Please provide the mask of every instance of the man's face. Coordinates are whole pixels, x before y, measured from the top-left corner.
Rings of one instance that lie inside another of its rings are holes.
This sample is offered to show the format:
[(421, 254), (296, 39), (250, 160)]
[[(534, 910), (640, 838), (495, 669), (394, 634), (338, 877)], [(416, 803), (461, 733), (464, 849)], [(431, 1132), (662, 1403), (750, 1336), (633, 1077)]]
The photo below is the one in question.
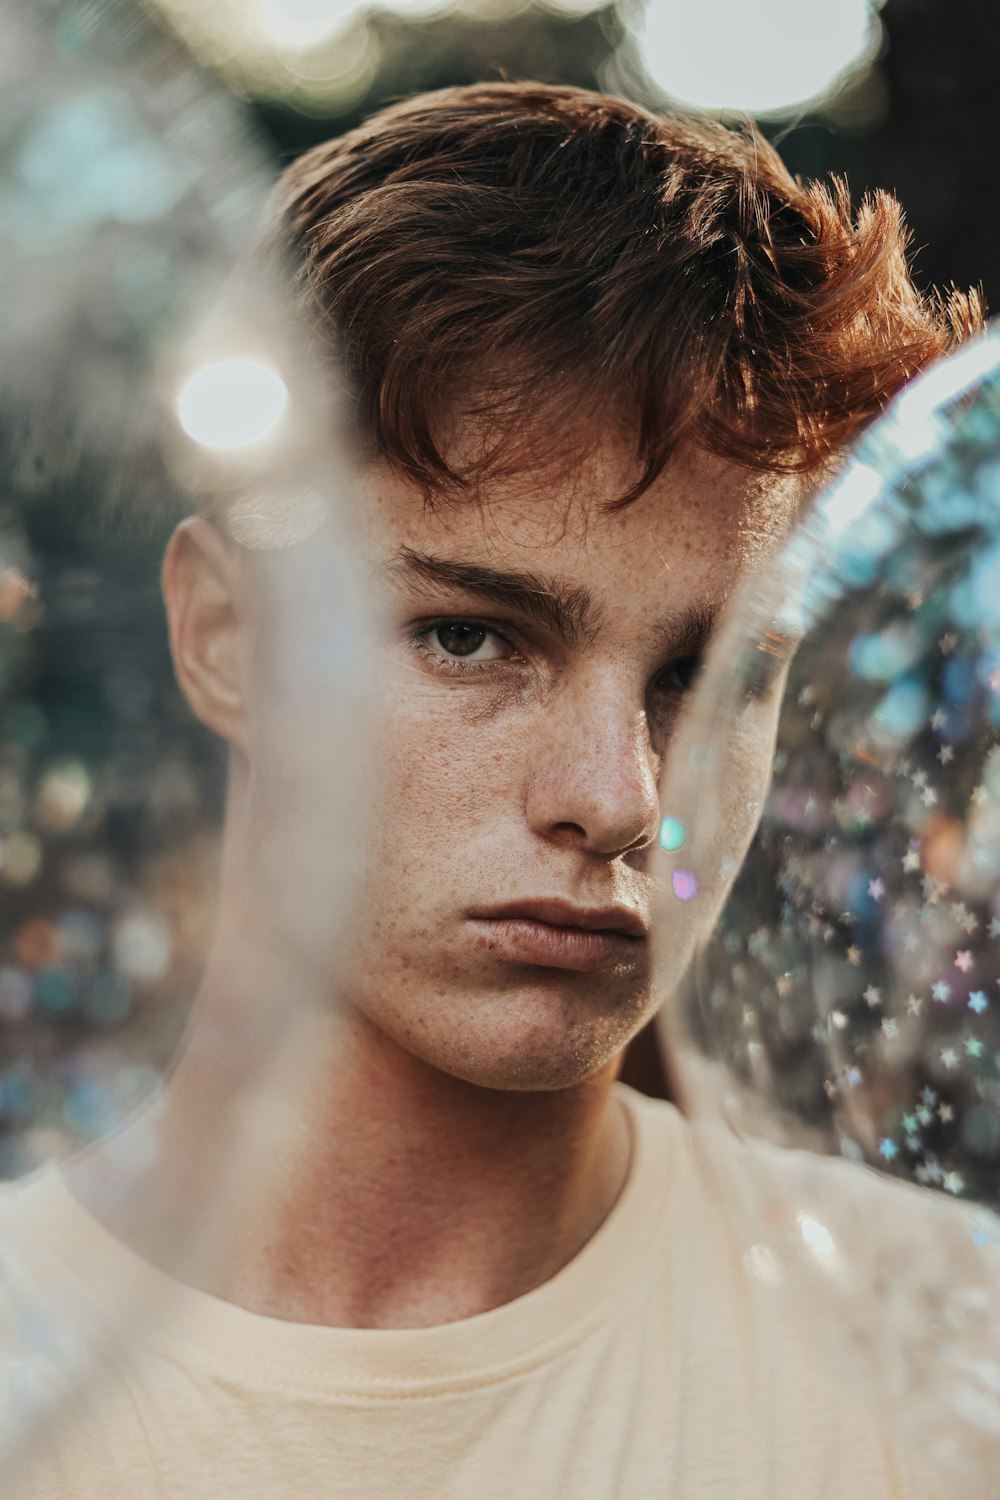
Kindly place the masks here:
[(727, 596), (748, 568), (788, 530), (801, 488), (692, 452), (681, 454), (642, 498), (613, 515), (604, 507), (628, 482), (614, 446), (607, 445), (569, 477), (529, 476), (495, 486), (484, 499), (428, 509), (415, 488), (379, 467), (368, 472), (365, 542), (386, 597), (389, 623), (377, 652), (374, 688), (377, 805), (349, 952), (338, 976), (343, 1001), (384, 1036), (443, 1071), (481, 1085), (506, 1089), (550, 1089), (581, 1081), (608, 1063), (655, 1009), (650, 953), (660, 782), (694, 671)]

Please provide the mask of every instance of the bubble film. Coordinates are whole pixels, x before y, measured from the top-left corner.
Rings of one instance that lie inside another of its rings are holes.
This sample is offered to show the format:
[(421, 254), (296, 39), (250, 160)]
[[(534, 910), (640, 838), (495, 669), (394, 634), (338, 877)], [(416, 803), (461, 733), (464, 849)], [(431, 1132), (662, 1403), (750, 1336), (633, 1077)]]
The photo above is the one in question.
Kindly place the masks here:
[[(97, 1292), (82, 1254), (73, 1281), (48, 1267), (42, 1202), (58, 1159), (91, 1185), (82, 1196), (123, 1216), (158, 1160), (157, 1102), (179, 1047), (213, 933), (226, 762), (221, 745), (195, 723), (173, 682), (157, 574), (164, 545), (177, 519), (199, 509), (241, 550), (275, 630), (270, 748), (292, 756), (306, 737), (323, 778), (311, 812), (327, 831), (321, 848), (302, 844), (297, 819), (262, 844), (302, 931), (336, 942), (353, 808), (361, 608), (341, 502), (353, 483), (338, 449), (335, 392), (295, 329), (278, 269), (254, 262), (248, 251), (274, 174), (232, 103), (133, 4), (3, 0), (0, 271), (6, 297), (0, 336), (0, 433), (6, 468), (0, 503), (0, 1179), (0, 1360), (0, 1474), (12, 1475), (46, 1422), (56, 1422), (99, 1354), (158, 1309), (139, 1304), (127, 1283)], [(218, 1065), (229, 1091), (215, 1101), (228, 1132), (217, 1131), (186, 1179), (163, 1190), (161, 1246), (174, 1264), (186, 1239), (192, 1254), (224, 1253), (257, 1189), (262, 1123), (281, 1108), (299, 1035), (294, 1005), (283, 1016), (242, 1013)]]
[[(724, 1115), (740, 1131), (842, 1156), (923, 1190), (874, 1199), (876, 1220), (837, 1227), (837, 1192), (818, 1178), (810, 1233), (788, 1227), (786, 1252), (806, 1267), (840, 1257), (838, 1317), (856, 1334), (884, 1344), (887, 1388), (900, 1402), (913, 1439), (946, 1467), (978, 1470), (1000, 1438), (1000, 1223), (991, 1211), (1000, 1206), (1000, 337), (993, 333), (916, 381), (870, 432), (768, 571), (754, 578), (733, 608), (705, 670), (664, 792), (661, 863), (667, 872), (661, 948), (665, 981), (677, 994), (664, 1019), (664, 1034), (695, 1114)], [(896, 1244), (895, 1215), (915, 1231)]]

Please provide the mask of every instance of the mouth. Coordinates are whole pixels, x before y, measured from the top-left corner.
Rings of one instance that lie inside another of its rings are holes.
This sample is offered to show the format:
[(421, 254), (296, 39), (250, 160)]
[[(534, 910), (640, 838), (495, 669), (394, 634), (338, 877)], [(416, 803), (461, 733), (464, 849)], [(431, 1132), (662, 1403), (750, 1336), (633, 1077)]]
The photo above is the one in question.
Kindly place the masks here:
[(639, 915), (626, 907), (587, 908), (557, 898), (513, 903), (469, 914), (468, 921), (491, 952), (512, 962), (582, 972), (590, 972), (635, 966), (647, 960), (647, 926)]

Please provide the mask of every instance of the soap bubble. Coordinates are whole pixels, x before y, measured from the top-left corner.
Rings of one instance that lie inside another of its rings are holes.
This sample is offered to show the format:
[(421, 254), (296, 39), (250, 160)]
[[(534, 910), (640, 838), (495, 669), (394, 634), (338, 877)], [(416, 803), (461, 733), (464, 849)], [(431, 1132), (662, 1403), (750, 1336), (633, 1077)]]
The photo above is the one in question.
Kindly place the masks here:
[[(775, 1241), (808, 1278), (836, 1282), (835, 1317), (880, 1359), (887, 1394), (897, 1403), (909, 1445), (953, 1474), (988, 1476), (1000, 1436), (1000, 1069), (1000, 335), (992, 333), (915, 381), (870, 431), (773, 563), (753, 577), (730, 611), (696, 693), (664, 786), (662, 973), (671, 1001), (663, 1031), (692, 1114), (727, 1119), (737, 1132), (844, 1157), (908, 1186), (887, 1188), (859, 1169), (808, 1167), (809, 1189), (796, 1188)], [(743, 1226), (749, 1241), (761, 1226), (758, 1201)], [(800, 1181), (804, 1158), (788, 1154), (789, 1181)]]
[[(310, 816), (323, 836), (292, 821), (265, 849), (273, 864), (274, 908), (284, 906), (307, 953), (335, 954), (356, 803), (363, 606), (356, 588), (343, 498), (353, 485), (337, 439), (335, 379), (300, 336), (277, 268), (250, 252), (275, 172), (240, 109), (128, 0), (1, 0), (0, 269), (6, 311), (0, 327), (0, 437), (6, 460), (0, 507), (0, 1178), (0, 1444), (5, 1486), (46, 1420), (57, 1422), (105, 1351), (151, 1316), (148, 1281), (101, 1283), (85, 1249), (91, 1229), (68, 1235), (65, 1181), (101, 1218), (126, 1219), (162, 1149), (157, 1112), (210, 946), (226, 768), (221, 747), (196, 724), (173, 683), (157, 575), (164, 544), (179, 517), (200, 509), (252, 563), (254, 584), (276, 627), (270, 754), (315, 769)], [(245, 1005), (237, 1029), (216, 1039), (227, 1090), (213, 1100), (220, 1126), (182, 1182), (162, 1188), (160, 1247), (171, 1267), (224, 1255), (267, 1177), (261, 1166), (301, 1055), (309, 1007), (284, 994), (282, 1015)]]

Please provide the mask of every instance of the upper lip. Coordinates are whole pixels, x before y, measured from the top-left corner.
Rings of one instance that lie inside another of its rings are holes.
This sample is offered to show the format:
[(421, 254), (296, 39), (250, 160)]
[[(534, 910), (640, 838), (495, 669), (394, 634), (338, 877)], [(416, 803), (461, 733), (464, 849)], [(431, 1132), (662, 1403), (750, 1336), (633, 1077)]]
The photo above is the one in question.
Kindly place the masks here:
[(648, 934), (648, 926), (634, 910), (624, 906), (586, 907), (558, 898), (517, 901), (471, 913), (473, 917), (490, 920), (532, 920), (559, 927), (608, 932), (633, 938), (645, 938)]

